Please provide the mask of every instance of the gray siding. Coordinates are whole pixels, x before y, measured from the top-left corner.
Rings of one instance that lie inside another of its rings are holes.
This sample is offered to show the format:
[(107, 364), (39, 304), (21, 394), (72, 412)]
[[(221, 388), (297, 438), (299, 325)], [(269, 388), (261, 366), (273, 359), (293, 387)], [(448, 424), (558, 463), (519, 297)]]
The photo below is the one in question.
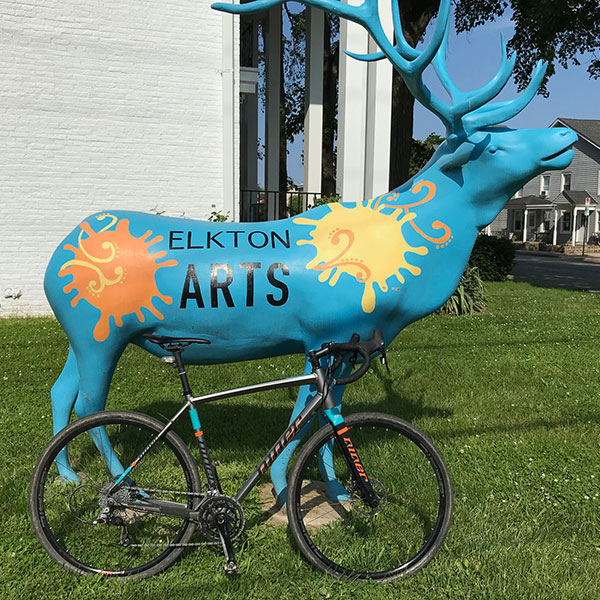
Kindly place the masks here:
[(523, 189), (523, 196), (540, 194), (542, 177), (546, 175), (550, 175), (550, 187), (548, 197), (552, 201), (562, 192), (562, 173), (571, 173), (571, 190), (587, 191), (597, 202), (599, 198), (598, 194), (600, 166), (600, 149), (584, 140), (580, 139), (574, 146), (574, 157), (572, 162), (566, 169), (559, 171), (547, 171), (528, 182)]
[[(587, 191), (600, 205), (600, 148), (580, 138), (574, 146), (574, 158), (570, 165), (565, 169), (558, 171), (547, 171), (530, 180), (523, 188), (521, 196), (540, 195), (542, 184), (542, 177), (547, 174), (550, 178), (550, 184), (548, 198), (551, 202), (562, 192), (562, 175), (566, 173), (571, 174), (571, 184), (570, 189), (574, 191)], [(510, 233), (512, 224), (508, 222), (508, 209), (503, 209), (491, 225), (491, 231), (493, 235), (506, 235)], [(562, 232), (562, 215), (559, 211), (557, 243), (562, 244), (570, 242), (571, 236), (570, 232)], [(593, 231), (594, 217), (590, 217), (590, 231)], [(550, 225), (552, 229), (554, 215), (552, 215)]]

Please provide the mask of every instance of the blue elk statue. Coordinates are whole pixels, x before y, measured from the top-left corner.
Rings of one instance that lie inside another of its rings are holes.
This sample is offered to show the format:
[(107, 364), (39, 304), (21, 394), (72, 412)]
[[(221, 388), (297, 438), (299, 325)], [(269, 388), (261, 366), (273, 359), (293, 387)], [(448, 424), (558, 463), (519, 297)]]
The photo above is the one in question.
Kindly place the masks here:
[[(144, 334), (207, 338), (211, 345), (191, 345), (185, 352), (186, 364), (214, 364), (306, 352), (329, 340), (346, 341), (356, 332), (366, 340), (377, 327), (388, 344), (409, 324), (435, 311), (450, 297), (460, 280), (478, 233), (493, 220), (511, 196), (529, 180), (545, 170), (565, 168), (572, 159), (576, 133), (566, 128), (515, 130), (500, 125), (527, 107), (541, 83), (546, 67), (540, 61), (524, 94), (510, 101), (490, 103), (509, 81), (516, 57), (508, 57), (504, 42), (499, 70), (487, 84), (475, 91), (461, 92), (447, 75), (445, 60), (450, 0), (442, 0), (431, 42), (422, 50), (413, 49), (404, 39), (397, 0), (392, 0), (395, 42), (386, 35), (378, 16), (378, 0), (365, 0), (357, 7), (338, 0), (303, 0), (366, 27), (381, 52), (351, 57), (365, 62), (388, 58), (417, 100), (441, 119), (448, 135), (423, 170), (400, 187), (375, 198), (356, 203), (338, 203), (316, 207), (296, 217), (265, 223), (220, 223), (179, 219), (135, 212), (115, 211), (92, 215), (75, 228), (55, 250), (45, 274), (45, 293), (70, 342), (67, 362), (52, 389), (54, 434), (68, 424), (73, 408), (79, 417), (104, 409), (110, 382), (119, 357), (131, 342), (160, 357), (166, 353), (144, 338)], [(278, 499), (285, 502), (286, 468), (298, 441), (294, 440), (272, 466), (271, 476)], [(240, 15), (267, 9), (283, 0), (255, 0), (242, 4), (216, 3), (213, 8)], [(432, 64), (451, 101), (441, 101), (424, 85), (423, 72)], [(291, 419), (299, 413), (315, 391), (301, 387)], [(78, 480), (75, 472), (62, 465), (61, 474), (65, 480)], [(327, 482), (330, 496), (338, 498), (337, 480)], [(341, 405), (344, 388), (335, 387), (335, 401)], [(340, 368), (347, 373), (351, 367), (347, 363)]]

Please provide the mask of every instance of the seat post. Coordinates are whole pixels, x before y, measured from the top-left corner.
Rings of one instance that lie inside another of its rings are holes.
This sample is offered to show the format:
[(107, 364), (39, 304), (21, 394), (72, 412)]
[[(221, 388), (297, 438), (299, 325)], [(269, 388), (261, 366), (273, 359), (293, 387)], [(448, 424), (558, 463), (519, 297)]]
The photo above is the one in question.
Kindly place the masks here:
[(178, 371), (183, 388), (183, 393), (186, 398), (192, 396), (192, 392), (187, 375), (185, 369), (184, 363), (182, 358), (182, 354), (183, 348), (181, 346), (173, 348), (173, 347), (167, 349), (172, 352), (175, 359), (175, 363)]

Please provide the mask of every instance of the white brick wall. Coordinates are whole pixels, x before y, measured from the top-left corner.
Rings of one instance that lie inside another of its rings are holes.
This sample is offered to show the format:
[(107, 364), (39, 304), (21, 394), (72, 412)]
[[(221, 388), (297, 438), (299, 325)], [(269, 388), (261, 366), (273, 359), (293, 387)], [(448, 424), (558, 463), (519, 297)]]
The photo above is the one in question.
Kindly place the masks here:
[[(223, 30), (229, 17), (211, 10), (209, 0), (34, 0), (18, 1), (0, 0), (0, 316), (49, 313), (42, 287), (43, 273), (51, 254), (66, 233), (92, 212), (117, 208), (147, 211), (156, 208), (169, 214), (205, 219), (214, 203), (221, 210), (225, 186), (237, 181), (237, 173), (223, 173), (224, 154), (223, 119), (234, 119), (234, 141), (237, 150), (238, 127), (237, 115), (223, 115)], [(234, 47), (235, 98), (238, 90), (236, 36)]]

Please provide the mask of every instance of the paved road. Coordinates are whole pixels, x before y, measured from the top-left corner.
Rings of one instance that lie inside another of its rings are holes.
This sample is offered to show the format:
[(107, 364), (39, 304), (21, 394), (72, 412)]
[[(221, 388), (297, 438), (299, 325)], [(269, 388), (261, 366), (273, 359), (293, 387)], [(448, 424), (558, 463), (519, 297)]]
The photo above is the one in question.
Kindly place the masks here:
[(554, 255), (548, 256), (524, 252), (518, 252), (516, 258), (516, 263), (512, 272), (515, 281), (521, 281), (544, 287), (600, 292), (600, 260), (596, 259)]

